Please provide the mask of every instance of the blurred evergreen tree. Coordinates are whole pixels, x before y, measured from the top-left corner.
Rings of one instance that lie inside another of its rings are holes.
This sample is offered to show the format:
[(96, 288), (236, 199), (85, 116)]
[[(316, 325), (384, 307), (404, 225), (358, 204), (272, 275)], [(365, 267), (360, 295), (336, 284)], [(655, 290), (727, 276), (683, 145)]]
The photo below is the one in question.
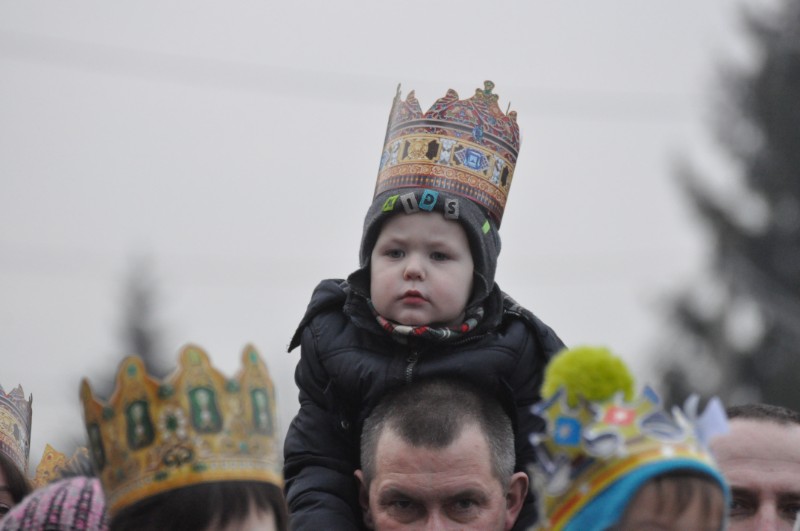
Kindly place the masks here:
[(161, 348), (161, 331), (158, 324), (156, 312), (157, 302), (157, 287), (154, 279), (150, 262), (143, 258), (133, 260), (126, 283), (123, 304), (123, 314), (121, 330), (122, 348), (122, 357), (133, 354), (140, 356), (143, 360), (150, 374), (162, 378), (168, 374), (169, 370), (165, 362)]
[(660, 357), (660, 372), (667, 401), (680, 402), (692, 391), (720, 396), (727, 404), (761, 401), (800, 409), (800, 0), (782, 0), (771, 13), (743, 12), (743, 20), (758, 54), (752, 68), (726, 69), (721, 75), (723, 97), (715, 127), (720, 145), (742, 174), (736, 201), (703, 185), (697, 171), (689, 164), (678, 170), (681, 184), (714, 241), (713, 262), (706, 282), (686, 290), (670, 301), (669, 319), (673, 327)]
[(108, 365), (98, 368), (99, 374), (90, 378), (95, 395), (108, 399), (115, 388), (117, 371), (122, 360), (128, 355), (137, 355), (142, 358), (150, 375), (163, 378), (171, 371), (164, 356), (161, 345), (162, 331), (158, 323), (157, 308), (157, 286), (154, 276), (151, 261), (147, 258), (141, 256), (132, 259), (122, 289), (121, 318), (118, 330), (119, 345), (109, 356)]

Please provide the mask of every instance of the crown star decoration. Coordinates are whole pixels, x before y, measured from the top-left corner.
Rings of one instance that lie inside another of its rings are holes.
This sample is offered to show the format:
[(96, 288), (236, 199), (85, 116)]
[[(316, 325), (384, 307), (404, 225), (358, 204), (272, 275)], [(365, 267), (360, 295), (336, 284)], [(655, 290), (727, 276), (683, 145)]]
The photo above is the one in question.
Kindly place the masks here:
[(95, 398), (86, 379), (82, 382), (80, 393), (89, 443), (89, 452), (104, 488), (110, 513), (114, 514), (121, 509), (148, 497), (177, 488), (216, 481), (260, 481), (282, 486), (281, 464), (278, 459), (274, 387), (263, 359), (251, 345), (242, 352), (242, 368), (236, 378), (228, 379), (211, 366), (207, 354), (197, 346), (189, 345), (182, 350), (177, 370), (163, 382), (149, 376), (140, 357), (131, 356), (122, 361), (116, 380), (116, 387), (107, 404)]
[(696, 414), (697, 398), (688, 401), (685, 410), (674, 407), (671, 414), (664, 410), (660, 398), (651, 387), (645, 386), (638, 396), (628, 399), (622, 389), (606, 398), (588, 400), (580, 394), (571, 394), (569, 385), (561, 385), (553, 395), (534, 406), (533, 412), (546, 421), (545, 431), (530, 436), (536, 455), (536, 462), (531, 471), (532, 487), (536, 490), (542, 517), (536, 529), (558, 530), (605, 489), (626, 474), (641, 466), (672, 459), (705, 464), (713, 468), (716, 464), (707, 447), (708, 438), (725, 430), (726, 422), (723, 408), (719, 400), (711, 400), (702, 416)]
[(399, 87), (392, 106), (374, 196), (390, 190), (400, 190), (404, 188), (425, 188), (449, 192), (469, 199), (484, 207), (500, 226), (506, 203), (520, 146), (520, 137), (515, 110), (505, 114), (498, 106), (498, 96), (492, 92), (495, 83), (486, 80), (483, 89), (477, 89), (472, 97), (462, 101), (452, 88), (424, 114), (412, 90), (403, 102)]
[(21, 384), (7, 393), (0, 384), (0, 452), (8, 456), (19, 468), (23, 473), (27, 474), (29, 457), (32, 413), (32, 396), (26, 399)]

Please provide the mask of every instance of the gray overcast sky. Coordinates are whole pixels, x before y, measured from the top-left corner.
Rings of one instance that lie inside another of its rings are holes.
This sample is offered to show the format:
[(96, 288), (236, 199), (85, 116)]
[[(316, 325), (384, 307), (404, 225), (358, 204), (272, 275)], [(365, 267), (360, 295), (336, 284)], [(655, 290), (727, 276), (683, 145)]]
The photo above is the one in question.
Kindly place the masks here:
[[(696, 157), (720, 174), (730, 170), (715, 158), (707, 127), (719, 58), (746, 59), (734, 0), (642, 0), (478, 2), (405, 1), (189, 2), (53, 2), (0, 0), (0, 383), (8, 390), (20, 383), (35, 396), (31, 461), (36, 464), (45, 445), (82, 437), (77, 389), (80, 377), (110, 371), (112, 357), (118, 354), (123, 282), (135, 257), (150, 258), (159, 290), (158, 315), (171, 353), (187, 342), (201, 344), (224, 372), (234, 373), (243, 345), (252, 341), (265, 356), (278, 388), (283, 430), (298, 407), (292, 373), (298, 354), (284, 351), (314, 287), (321, 278), (346, 276), (356, 265), (362, 218), (370, 201), (391, 100), (398, 82), (427, 108), (450, 87), (466, 98), (486, 79), (494, 80), (501, 105), (517, 110), (524, 140), (501, 232), (504, 246), (496, 278), (501, 287), (555, 328), (567, 344), (604, 343), (621, 353), (645, 379), (649, 368), (646, 357), (659, 333), (658, 301), (701, 271), (707, 241), (677, 191), (670, 164), (678, 153)], [(753, 6), (771, 5), (770, 0), (750, 0)]]

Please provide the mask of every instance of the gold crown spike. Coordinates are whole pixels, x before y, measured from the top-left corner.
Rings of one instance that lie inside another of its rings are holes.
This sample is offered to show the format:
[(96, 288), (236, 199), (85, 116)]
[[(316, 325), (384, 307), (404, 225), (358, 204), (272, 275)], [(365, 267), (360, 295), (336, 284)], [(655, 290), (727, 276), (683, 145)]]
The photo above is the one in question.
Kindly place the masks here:
[(674, 408), (671, 415), (663, 409), (658, 395), (649, 387), (645, 387), (639, 396), (630, 401), (625, 400), (621, 392), (606, 400), (588, 401), (582, 398), (576, 408), (568, 404), (566, 389), (562, 388), (552, 396), (534, 407), (533, 412), (546, 420), (546, 432), (530, 436), (537, 455), (536, 465), (532, 467), (532, 485), (538, 496), (542, 518), (537, 529), (559, 530), (605, 489), (633, 470), (651, 463), (673, 460), (714, 469), (716, 465), (706, 445), (708, 437), (725, 430), (727, 425), (723, 409), (718, 402), (711, 401), (701, 419), (693, 411)]
[(452, 88), (424, 114), (412, 90), (404, 102), (401, 98), (399, 87), (392, 106), (374, 196), (386, 191), (412, 187), (433, 188), (465, 197), (484, 207), (500, 226), (507, 199), (520, 146), (520, 137), (515, 110), (505, 114), (498, 106), (498, 96), (492, 93), (494, 83), (485, 80), (484, 89), (477, 89), (471, 98), (462, 101)]
[(26, 400), (21, 384), (6, 394), (2, 386), (0, 384), (0, 452), (8, 456), (19, 468), (27, 476), (30, 445), (32, 410), (32, 395)]
[(80, 447), (76, 449), (72, 456), (68, 458), (66, 454), (58, 451), (49, 444), (47, 444), (39, 463), (36, 468), (34, 477), (32, 481), (34, 488), (39, 488), (61, 478), (63, 473), (71, 469), (75, 471), (80, 471), (81, 467), (80, 460), (88, 458), (88, 449), (85, 447)]
[(282, 486), (281, 464), (278, 459), (274, 387), (263, 359), (250, 344), (242, 353), (242, 368), (235, 378), (228, 379), (210, 365), (207, 354), (197, 346), (189, 345), (182, 350), (177, 370), (163, 382), (148, 376), (141, 358), (131, 356), (122, 361), (116, 380), (116, 387), (107, 404), (95, 399), (86, 378), (82, 382), (80, 391), (92, 460), (104, 487), (110, 512), (114, 514), (121, 509), (145, 498), (177, 488), (215, 481), (260, 481)]

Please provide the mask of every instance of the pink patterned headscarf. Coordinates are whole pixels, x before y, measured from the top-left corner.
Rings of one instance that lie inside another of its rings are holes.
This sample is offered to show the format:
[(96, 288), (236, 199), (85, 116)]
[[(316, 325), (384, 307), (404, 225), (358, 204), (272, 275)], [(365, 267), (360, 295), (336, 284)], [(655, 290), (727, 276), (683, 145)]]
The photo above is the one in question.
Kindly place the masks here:
[(71, 531), (75, 530), (86, 531), (105, 531), (109, 529), (105, 506), (105, 500), (99, 479), (81, 476), (76, 476), (51, 483), (34, 491), (10, 510), (0, 522), (0, 531)]

